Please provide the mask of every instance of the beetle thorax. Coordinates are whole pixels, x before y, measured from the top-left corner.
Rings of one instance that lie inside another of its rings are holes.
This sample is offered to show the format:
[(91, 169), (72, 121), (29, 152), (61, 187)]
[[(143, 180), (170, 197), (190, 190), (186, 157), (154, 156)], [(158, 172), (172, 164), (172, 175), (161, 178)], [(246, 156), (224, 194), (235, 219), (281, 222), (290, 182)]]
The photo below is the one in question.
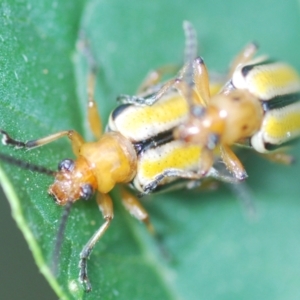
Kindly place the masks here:
[(80, 150), (80, 155), (84, 157), (88, 163), (97, 181), (97, 189), (103, 193), (107, 193), (114, 187), (116, 183), (123, 183), (130, 182), (136, 174), (137, 157), (133, 145), (127, 139), (117, 132), (109, 132), (102, 136), (100, 140), (96, 142), (83, 144)]
[(215, 107), (218, 111), (219, 117), (223, 119), (225, 123), (225, 127), (223, 133), (220, 138), (220, 142), (229, 145), (233, 144), (241, 139), (249, 137), (260, 129), (263, 118), (263, 110), (261, 105), (258, 99), (251, 94), (246, 90), (235, 90), (225, 94), (221, 94), (214, 96), (211, 100), (211, 106)]

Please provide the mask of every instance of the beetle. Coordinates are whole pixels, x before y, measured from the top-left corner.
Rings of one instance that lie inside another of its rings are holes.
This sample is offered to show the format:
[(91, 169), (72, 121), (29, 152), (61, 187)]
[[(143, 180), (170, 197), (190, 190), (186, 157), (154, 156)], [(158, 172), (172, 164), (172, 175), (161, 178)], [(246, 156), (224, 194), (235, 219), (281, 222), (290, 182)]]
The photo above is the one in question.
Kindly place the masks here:
[[(12, 138), (4, 129), (0, 129), (3, 144), (25, 149), (31, 149), (51, 143), (66, 136), (70, 141), (76, 159), (65, 159), (58, 163), (58, 171), (52, 172), (38, 166), (31, 165), (1, 155), (0, 159), (27, 168), (54, 176), (54, 183), (49, 187), (48, 192), (55, 200), (57, 204), (66, 207), (58, 236), (62, 236), (67, 216), (73, 203), (80, 199), (87, 200), (97, 191), (97, 202), (104, 218), (104, 222), (83, 248), (80, 254), (80, 271), (79, 278), (88, 292), (92, 289), (87, 270), (87, 261), (97, 241), (101, 238), (108, 228), (113, 218), (113, 207), (112, 200), (108, 194), (116, 184), (129, 184), (140, 193), (147, 194), (159, 191), (175, 183), (177, 188), (182, 187), (192, 188), (201, 185), (206, 178), (214, 178), (227, 182), (235, 182), (231, 175), (224, 174), (212, 166), (205, 176), (198, 172), (198, 163), (201, 156), (201, 149), (196, 145), (187, 145), (185, 141), (177, 140), (173, 138), (173, 130), (187, 120), (189, 108), (185, 98), (169, 85), (165, 91), (166, 85), (154, 84), (157, 80), (147, 79), (142, 86), (140, 99), (151, 99), (163, 90), (163, 94), (159, 101), (152, 106), (133, 103), (123, 103), (112, 112), (106, 133), (102, 133), (102, 123), (94, 97), (96, 67), (92, 56), (86, 43), (81, 43), (82, 51), (86, 54), (89, 66), (89, 73), (87, 85), (87, 98), (88, 122), (96, 142), (86, 142), (80, 134), (73, 130), (64, 130), (39, 139), (24, 142)], [(122, 201), (126, 209), (136, 218), (145, 223), (150, 232), (154, 231), (147, 212), (136, 197), (122, 188)], [(188, 53), (195, 37), (191, 23), (184, 22)], [(60, 246), (60, 241), (57, 241), (55, 253)], [(190, 61), (194, 59), (193, 53), (188, 55)]]
[(266, 157), (281, 163), (289, 164), (293, 161), (292, 157), (282, 152), (273, 152), (300, 135), (300, 78), (296, 70), (286, 63), (270, 60), (263, 56), (251, 60), (256, 51), (256, 47), (251, 43), (245, 49), (244, 61), (237, 61), (234, 68), (230, 79), (218, 94), (210, 97), (209, 92), (206, 67), (202, 59), (195, 59), (194, 64), (194, 81), (201, 81), (201, 87), (198, 91), (203, 102), (199, 104), (190, 102), (190, 119), (174, 130), (174, 136), (180, 140), (184, 140), (189, 144), (197, 144), (202, 150), (201, 162), (206, 162), (200, 165), (199, 171), (205, 174), (213, 163), (213, 153), (218, 148), (223, 161), (230, 172), (239, 180), (245, 179), (247, 174), (240, 161), (229, 146), (238, 143), (252, 148), (259, 153), (264, 153)]

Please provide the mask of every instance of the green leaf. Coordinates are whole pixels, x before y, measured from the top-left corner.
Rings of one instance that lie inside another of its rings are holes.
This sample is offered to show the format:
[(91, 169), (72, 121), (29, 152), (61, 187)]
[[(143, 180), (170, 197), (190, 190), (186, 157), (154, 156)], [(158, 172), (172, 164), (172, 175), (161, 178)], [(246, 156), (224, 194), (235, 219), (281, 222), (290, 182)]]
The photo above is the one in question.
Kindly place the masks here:
[[(184, 191), (147, 197), (144, 201), (157, 230), (162, 237), (162, 246), (172, 258), (166, 261), (155, 241), (150, 237), (144, 227), (128, 215), (121, 206), (117, 190), (113, 195), (115, 202), (115, 217), (110, 229), (95, 248), (88, 263), (90, 277), (93, 287), (92, 293), (86, 295), (78, 281), (78, 258), (82, 247), (103, 221), (95, 202), (75, 204), (70, 216), (60, 257), (60, 272), (56, 279), (51, 274), (49, 268), (58, 225), (62, 211), (46, 194), (52, 178), (1, 163), (0, 179), (11, 205), (14, 217), (28, 242), (39, 268), (61, 299), (261, 299), (298, 299), (300, 274), (299, 204), (298, 165), (288, 167), (273, 165), (257, 156), (243, 153), (242, 158), (250, 177), (247, 183), (257, 206), (257, 218), (251, 221), (246, 217), (234, 194), (224, 186), (214, 192)], [(85, 120), (85, 97), (86, 67), (84, 60), (76, 51), (76, 42), (79, 30), (85, 31), (99, 67), (96, 96), (104, 122), (115, 105), (115, 97), (121, 93), (133, 94), (148, 70), (170, 63), (181, 64), (183, 54), (184, 40), (182, 20), (190, 20), (197, 29), (201, 53), (210, 70), (224, 71), (233, 57), (248, 41), (256, 40), (261, 46), (261, 52), (286, 61), (300, 70), (299, 9), (297, 1), (275, 2), (270, 0), (240, 1), (156, 1), (140, 2), (132, 0), (90, 1), (15, 1), (3, 0), (0, 7), (1, 78), (0, 85), (0, 126), (16, 138), (26, 140), (45, 136), (63, 129), (75, 129), (89, 137)], [(73, 156), (68, 141), (62, 140), (47, 146), (27, 152), (1, 147), (1, 151), (54, 169), (62, 158)], [(292, 150), (295, 155), (299, 150), (299, 145)]]

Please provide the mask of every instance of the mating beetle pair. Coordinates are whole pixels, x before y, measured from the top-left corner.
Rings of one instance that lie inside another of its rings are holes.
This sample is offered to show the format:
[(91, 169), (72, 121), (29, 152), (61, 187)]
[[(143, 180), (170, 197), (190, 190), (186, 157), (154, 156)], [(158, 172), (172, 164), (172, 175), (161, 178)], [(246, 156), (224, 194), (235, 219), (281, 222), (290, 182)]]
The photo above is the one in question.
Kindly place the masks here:
[[(87, 274), (87, 259), (96, 242), (108, 228), (113, 216), (112, 201), (107, 193), (118, 183), (129, 183), (141, 193), (151, 193), (173, 184), (179, 186), (193, 187), (199, 185), (204, 180), (211, 177), (228, 182), (232, 182), (246, 178), (246, 173), (230, 146), (235, 143), (250, 144), (257, 152), (265, 152), (270, 146), (278, 146), (299, 135), (299, 78), (295, 71), (287, 65), (263, 60), (255, 61), (250, 60), (255, 51), (255, 46), (251, 44), (241, 54), (234, 63), (228, 76), (228, 81), (218, 95), (210, 97), (208, 76), (203, 60), (192, 54), (187, 56), (186, 63), (176, 78), (162, 85), (149, 82), (141, 95), (134, 97), (121, 97), (124, 103), (115, 110), (111, 115), (107, 133), (102, 134), (100, 121), (93, 95), (95, 75), (91, 72), (88, 87), (88, 121), (98, 142), (86, 143), (78, 133), (72, 130), (60, 132), (44, 138), (24, 143), (13, 139), (2, 129), (3, 143), (28, 149), (47, 144), (65, 136), (70, 139), (77, 161), (65, 160), (59, 164), (59, 171), (54, 173), (55, 179), (48, 192), (55, 197), (57, 204), (68, 206), (80, 198), (88, 198), (97, 190), (97, 201), (102, 212), (105, 222), (93, 236), (80, 254), (80, 279), (85, 283), (87, 291), (91, 289)], [(129, 212), (152, 228), (148, 215), (136, 198), (124, 191), (122, 201)], [(229, 174), (223, 174), (214, 162), (219, 155), (229, 170)], [(194, 35), (192, 25), (185, 23), (187, 45), (193, 44), (190, 40)]]

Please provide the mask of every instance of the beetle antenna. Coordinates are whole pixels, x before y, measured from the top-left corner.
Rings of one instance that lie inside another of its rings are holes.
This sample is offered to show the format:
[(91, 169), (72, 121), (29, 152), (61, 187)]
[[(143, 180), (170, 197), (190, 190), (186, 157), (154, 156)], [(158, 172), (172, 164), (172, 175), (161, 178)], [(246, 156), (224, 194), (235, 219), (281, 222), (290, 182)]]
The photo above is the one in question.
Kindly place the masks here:
[(198, 51), (197, 42), (197, 36), (196, 31), (192, 24), (188, 21), (184, 21), (183, 23), (183, 27), (185, 35), (185, 41), (186, 39), (185, 45), (184, 60), (185, 64), (187, 67), (186, 71), (184, 75), (185, 82), (186, 82), (188, 86), (187, 95), (187, 99), (191, 104), (192, 102), (192, 92), (194, 83), (193, 76), (193, 63), (194, 61), (197, 57), (197, 49)]
[(57, 234), (54, 250), (52, 256), (52, 263), (51, 270), (53, 275), (55, 276), (57, 275), (58, 267), (59, 256), (63, 240), (64, 240), (64, 235), (69, 215), (71, 210), (72, 204), (73, 202), (69, 200), (66, 204), (62, 215)]
[(6, 163), (17, 166), (18, 167), (22, 169), (29, 170), (50, 176), (55, 176), (56, 172), (45, 167), (33, 164), (11, 156), (1, 153), (0, 154), (0, 160), (1, 160)]
[(253, 194), (247, 183), (243, 182), (238, 182), (240, 183), (229, 183), (225, 185), (235, 194), (235, 195), (241, 204), (247, 218), (251, 221), (256, 220), (257, 216), (257, 211)]

